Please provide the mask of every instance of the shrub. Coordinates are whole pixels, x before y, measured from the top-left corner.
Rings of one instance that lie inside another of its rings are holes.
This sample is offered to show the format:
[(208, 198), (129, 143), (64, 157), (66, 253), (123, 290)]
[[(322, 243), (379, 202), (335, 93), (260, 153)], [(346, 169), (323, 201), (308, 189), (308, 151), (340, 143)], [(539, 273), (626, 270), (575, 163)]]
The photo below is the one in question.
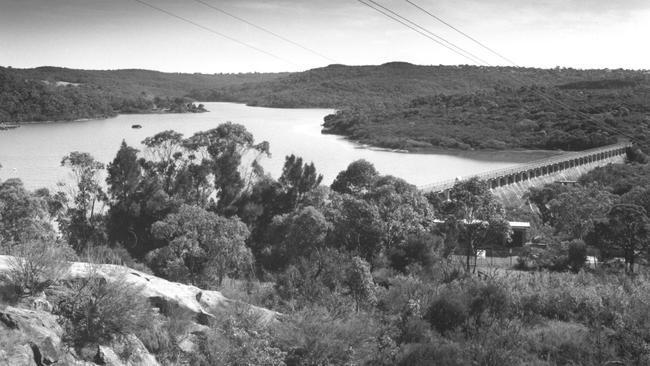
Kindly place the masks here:
[(191, 364), (199, 366), (226, 365), (242, 366), (251, 365), (283, 366), (286, 355), (274, 342), (272, 328), (262, 323), (257, 315), (246, 305), (235, 307), (225, 316), (211, 324), (210, 329), (199, 343), (199, 352), (192, 355)]
[(581, 240), (572, 240), (568, 245), (568, 259), (567, 257), (568, 266), (572, 271), (576, 273), (582, 269), (587, 259), (587, 248), (585, 243)]
[(444, 334), (457, 328), (466, 322), (469, 316), (466, 303), (458, 296), (453, 296), (451, 293), (440, 297), (432, 302), (425, 316), (426, 319), (432, 327), (442, 334)]
[(153, 274), (150, 268), (144, 264), (136, 261), (124, 247), (118, 245), (113, 247), (102, 245), (87, 246), (80, 256), (85, 261), (89, 263), (102, 264), (109, 264), (126, 266), (133, 269), (149, 274)]
[(10, 270), (8, 274), (9, 282), (14, 286), (16, 293), (21, 296), (30, 295), (34, 295), (43, 291), (52, 285), (56, 283), (65, 276), (69, 268), (69, 264), (67, 261), (75, 258), (74, 251), (66, 244), (60, 242), (48, 243), (41, 241), (31, 241), (17, 245), (10, 253), (14, 256), (10, 261)]
[(418, 264), (425, 268), (431, 267), (442, 255), (439, 251), (443, 244), (441, 238), (428, 234), (411, 235), (400, 245), (392, 247), (388, 250), (388, 257), (391, 267), (396, 270), (405, 273), (409, 265)]
[(148, 302), (141, 294), (141, 289), (119, 278), (112, 281), (108, 281), (98, 276), (91, 275), (87, 278), (68, 281), (64, 289), (54, 294), (55, 304), (54, 313), (60, 316), (61, 322), (65, 329), (65, 339), (70, 343), (76, 346), (81, 346), (88, 343), (98, 343), (108, 341), (115, 336), (133, 333), (150, 323), (151, 315), (151, 308)]
[(186, 338), (190, 336), (189, 332), (193, 323), (193, 314), (187, 310), (174, 305), (167, 304), (162, 306), (160, 314), (151, 317), (148, 322), (148, 326), (139, 328), (134, 332), (137, 337), (152, 354), (156, 355), (157, 360), (164, 364), (174, 365), (179, 364), (184, 357), (184, 354), (180, 347), (181, 342)]
[(279, 335), (284, 349), (288, 350), (287, 365), (347, 365), (362, 364), (361, 360), (368, 360), (376, 353), (377, 347), (376, 343), (378, 327), (373, 318), (362, 312), (344, 315), (332, 314), (325, 310), (319, 309), (314, 309), (294, 315), (292, 321)]
[(591, 335), (589, 329), (580, 324), (555, 321), (551, 321), (523, 332), (524, 346), (528, 352), (535, 354), (538, 358), (548, 360), (558, 365), (593, 364), (597, 364), (597, 360), (593, 358), (594, 354), (594, 345), (590, 340)]
[(504, 288), (492, 280), (487, 282), (476, 282), (471, 285), (468, 291), (469, 298), (469, 315), (474, 318), (475, 323), (477, 327), (481, 326), (483, 314), (497, 318), (507, 313), (510, 305), (508, 294)]

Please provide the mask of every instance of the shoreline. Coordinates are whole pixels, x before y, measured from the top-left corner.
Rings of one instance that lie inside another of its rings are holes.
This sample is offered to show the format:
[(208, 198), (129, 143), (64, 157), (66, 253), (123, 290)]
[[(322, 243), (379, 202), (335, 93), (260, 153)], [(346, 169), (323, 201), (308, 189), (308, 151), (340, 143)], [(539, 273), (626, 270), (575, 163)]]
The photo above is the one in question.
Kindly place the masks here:
[(205, 113), (210, 111), (206, 109), (198, 112), (183, 112), (185, 113), (177, 112), (155, 111), (144, 111), (136, 113), (116, 113), (115, 115), (111, 115), (101, 116), (89, 118), (84, 118), (68, 120), (57, 120), (35, 121), (13, 122), (5, 122), (16, 126), (16, 129), (22, 125), (45, 124), (63, 123), (72, 122), (84, 122), (100, 120), (115, 118), (121, 115), (133, 115), (170, 114), (186, 114)]
[[(565, 154), (568, 151), (554, 150), (537, 150), (521, 148), (516, 148), (508, 150), (466, 150), (449, 148), (433, 147), (413, 147), (405, 149), (397, 149), (378, 146), (355, 140), (343, 135), (321, 131), (321, 134), (335, 136), (355, 144), (358, 148), (376, 151), (382, 151), (405, 154), (418, 154), (445, 155), (461, 157), (482, 161), (502, 161), (516, 163), (524, 163), (539, 159)], [(93, 118), (84, 118), (72, 120), (58, 120), (36, 121), (21, 122), (13, 123), (19, 127), (22, 125), (68, 123), (73, 122), (83, 122), (115, 118), (120, 115), (180, 114), (197, 113), (204, 113), (210, 110), (206, 110), (199, 112), (189, 112), (183, 113), (160, 111), (146, 111), (135, 113), (117, 113), (113, 115), (101, 116)], [(200, 102), (198, 101), (194, 103), (225, 103), (240, 104), (255, 108), (288, 109), (298, 109), (296, 108), (277, 108), (261, 106), (251, 106), (246, 103), (228, 102)], [(325, 108), (297, 108), (300, 109), (327, 109)]]
[(352, 143), (356, 145), (360, 148), (376, 151), (383, 151), (396, 153), (409, 154), (446, 155), (467, 158), (480, 161), (488, 161), (486, 162), (500, 161), (516, 163), (525, 163), (536, 160), (565, 154), (570, 151), (556, 150), (543, 150), (519, 148), (500, 150), (467, 150), (448, 148), (434, 147), (402, 149), (395, 149), (372, 145), (361, 141), (352, 139), (344, 135), (329, 133), (322, 133), (324, 134), (336, 136)]

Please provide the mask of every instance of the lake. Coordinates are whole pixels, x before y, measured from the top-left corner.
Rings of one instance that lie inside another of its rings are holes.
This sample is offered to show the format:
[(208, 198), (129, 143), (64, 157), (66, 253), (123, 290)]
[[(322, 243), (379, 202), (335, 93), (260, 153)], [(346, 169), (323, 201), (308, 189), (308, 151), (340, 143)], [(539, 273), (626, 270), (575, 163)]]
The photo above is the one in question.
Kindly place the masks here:
[[(140, 142), (145, 138), (163, 130), (172, 129), (189, 136), (196, 132), (213, 128), (223, 122), (230, 121), (244, 125), (254, 136), (257, 142), (267, 140), (270, 144), (272, 157), (261, 162), (265, 170), (277, 178), (281, 172), (286, 154), (295, 154), (315, 163), (318, 172), (324, 175), (324, 184), (330, 184), (338, 173), (354, 160), (365, 159), (373, 163), (381, 174), (390, 174), (404, 179), (419, 186), (442, 180), (454, 178), (510, 166), (526, 161), (543, 157), (549, 153), (538, 152), (534, 153), (510, 152), (495, 154), (437, 154), (403, 153), (367, 148), (338, 136), (320, 134), (323, 117), (334, 111), (323, 109), (280, 109), (253, 107), (230, 103), (204, 103), (209, 112), (197, 114), (160, 114), (120, 115), (114, 118), (86, 121), (26, 124), (17, 129), (0, 131), (0, 179), (20, 177), (28, 188), (55, 187), (58, 181), (70, 181), (68, 171), (60, 166), (61, 157), (73, 151), (90, 152), (99, 162), (108, 163), (113, 159), (123, 139), (133, 146), (141, 147)], [(142, 129), (131, 129), (132, 124), (140, 124)]]

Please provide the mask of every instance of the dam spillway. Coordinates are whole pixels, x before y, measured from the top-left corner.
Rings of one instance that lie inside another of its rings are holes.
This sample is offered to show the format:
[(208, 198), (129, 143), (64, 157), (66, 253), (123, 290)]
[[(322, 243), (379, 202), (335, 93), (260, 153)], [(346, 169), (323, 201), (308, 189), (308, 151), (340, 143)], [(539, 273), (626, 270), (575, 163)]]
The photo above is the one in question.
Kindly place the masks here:
[[(628, 141), (596, 148), (577, 152), (570, 152), (560, 155), (514, 166), (508, 168), (490, 171), (461, 178), (464, 179), (478, 178), (487, 182), (494, 194), (507, 200), (507, 197), (501, 197), (504, 192), (522, 190), (522, 194), (528, 188), (554, 182), (558, 180), (575, 180), (581, 175), (597, 167), (603, 166), (614, 163), (621, 163), (625, 161), (627, 149), (632, 146)], [(424, 192), (431, 192), (443, 194), (454, 186), (458, 179), (452, 179), (433, 183), (419, 188)]]

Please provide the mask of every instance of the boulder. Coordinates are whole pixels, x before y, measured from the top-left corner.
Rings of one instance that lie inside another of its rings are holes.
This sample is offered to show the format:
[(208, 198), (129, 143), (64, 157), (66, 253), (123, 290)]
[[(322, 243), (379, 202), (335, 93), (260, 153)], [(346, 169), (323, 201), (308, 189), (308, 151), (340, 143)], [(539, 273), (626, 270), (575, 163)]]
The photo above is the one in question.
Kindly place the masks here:
[(0, 310), (0, 325), (10, 336), (22, 339), (22, 342), (16, 342), (18, 347), (14, 347), (15, 351), (9, 350), (9, 355), (19, 353), (21, 356), (28, 353), (31, 357), (32, 363), (37, 359), (37, 363), (48, 365), (57, 362), (61, 356), (61, 338), (63, 331), (57, 322), (55, 316), (49, 313), (38, 310), (32, 310), (8, 306)]
[(154, 356), (150, 354), (140, 340), (132, 334), (112, 342), (110, 346), (98, 346), (98, 351), (95, 358), (96, 363), (107, 366), (159, 366), (159, 364)]

